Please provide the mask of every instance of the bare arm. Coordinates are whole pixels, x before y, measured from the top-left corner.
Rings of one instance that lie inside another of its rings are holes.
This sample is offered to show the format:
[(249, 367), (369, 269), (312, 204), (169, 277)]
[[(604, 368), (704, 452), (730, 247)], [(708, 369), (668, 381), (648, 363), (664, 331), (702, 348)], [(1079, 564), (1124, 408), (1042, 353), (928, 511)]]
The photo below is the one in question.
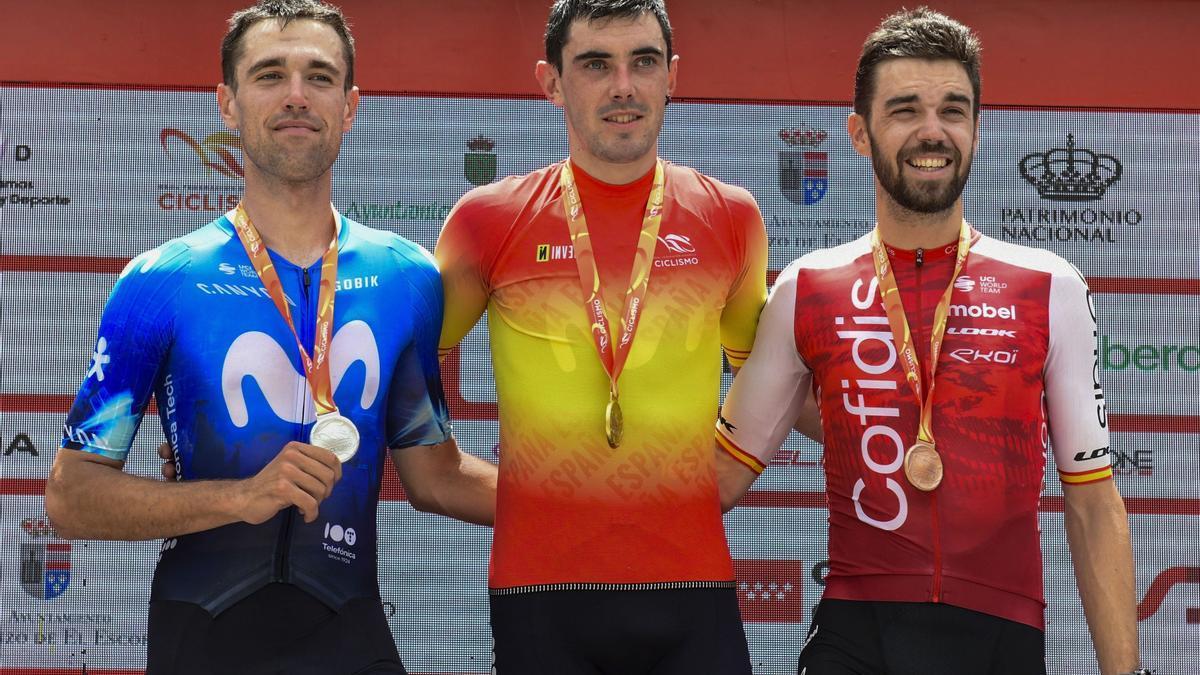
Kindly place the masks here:
[(1064, 485), (1066, 531), (1080, 594), (1101, 672), (1105, 675), (1127, 672), (1137, 668), (1139, 661), (1134, 580), (1134, 565), (1126, 510), (1112, 480), (1080, 485)]
[(440, 444), (393, 450), (391, 454), (397, 472), (413, 507), (421, 511), (437, 513), (468, 522), (490, 526), (494, 523), (497, 479), (497, 466), (461, 451), (453, 437)]
[(715, 462), (715, 467), (720, 499), (722, 513), (729, 512), (746, 493), (759, 475), (744, 464), (736, 460), (717, 444), (714, 444)]
[(46, 513), (64, 538), (81, 539), (144, 540), (172, 537), (207, 530), (235, 522), (262, 523), (274, 516), (279, 510), (295, 504), (309, 523), (317, 518), (320, 502), (328, 496), (341, 474), (341, 466), (330, 451), (292, 441), (256, 476), (242, 480), (166, 482), (125, 474), (122, 462), (86, 452), (64, 448), (58, 450), (46, 487)]

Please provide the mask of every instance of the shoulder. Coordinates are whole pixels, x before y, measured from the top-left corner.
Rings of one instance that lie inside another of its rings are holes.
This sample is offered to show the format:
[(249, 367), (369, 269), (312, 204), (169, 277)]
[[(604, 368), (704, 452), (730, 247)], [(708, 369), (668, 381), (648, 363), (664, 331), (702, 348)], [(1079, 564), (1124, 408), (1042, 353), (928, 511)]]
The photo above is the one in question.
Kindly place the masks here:
[(464, 227), (474, 227), (514, 221), (519, 213), (526, 212), (531, 204), (550, 201), (558, 194), (558, 177), (561, 166), (559, 162), (530, 173), (518, 176), (508, 176), (496, 182), (472, 189), (459, 199), (447, 217), (447, 227), (454, 223)]
[(667, 183), (677, 199), (682, 200), (693, 209), (702, 208), (702, 202), (707, 198), (715, 204), (735, 212), (758, 212), (758, 204), (749, 191), (742, 187), (727, 183), (706, 175), (688, 166), (665, 162)]
[(1074, 265), (1052, 251), (1004, 242), (982, 234), (970, 250), (972, 254), (983, 256), (1027, 271), (1048, 275), (1057, 281), (1071, 279), (1082, 282), (1082, 275)]
[(214, 266), (220, 264), (220, 251), (230, 239), (232, 231), (223, 231), (220, 225), (222, 217), (191, 233), (164, 243), (157, 247), (141, 253), (129, 261), (118, 276), (118, 285), (130, 286), (163, 283), (173, 280), (180, 280), (207, 258), (211, 258)]
[(368, 274), (405, 280), (423, 296), (440, 294), (440, 275), (434, 259), (428, 250), (396, 233), (368, 227), (346, 217), (344, 221), (350, 230), (349, 237), (357, 251), (356, 260), (360, 260), (362, 267), (356, 270), (355, 274)]

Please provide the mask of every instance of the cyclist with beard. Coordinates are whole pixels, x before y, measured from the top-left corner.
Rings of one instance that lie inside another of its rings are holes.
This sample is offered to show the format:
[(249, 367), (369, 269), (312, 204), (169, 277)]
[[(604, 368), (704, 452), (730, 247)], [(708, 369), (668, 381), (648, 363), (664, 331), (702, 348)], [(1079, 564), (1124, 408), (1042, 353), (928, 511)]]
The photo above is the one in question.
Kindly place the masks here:
[(849, 133), (856, 151), (871, 159), (876, 181), (877, 228), (854, 242), (801, 257), (782, 272), (764, 310), (752, 353), (733, 384), (717, 426), (718, 472), (723, 505), (729, 508), (761, 472), (792, 427), (813, 428), (814, 391), (825, 445), (830, 571), (800, 659), (799, 673), (1045, 673), (1044, 607), (1037, 513), (1050, 440), (1065, 497), (1066, 529), (1083, 606), (1102, 673), (1129, 672), (1138, 662), (1132, 555), (1126, 513), (1111, 477), (1105, 406), (1096, 374), (1096, 322), (1087, 285), (1076, 269), (1053, 253), (1003, 243), (982, 235), (963, 219), (962, 193), (979, 139), (979, 42), (967, 27), (925, 8), (891, 15), (866, 41), (858, 68)]

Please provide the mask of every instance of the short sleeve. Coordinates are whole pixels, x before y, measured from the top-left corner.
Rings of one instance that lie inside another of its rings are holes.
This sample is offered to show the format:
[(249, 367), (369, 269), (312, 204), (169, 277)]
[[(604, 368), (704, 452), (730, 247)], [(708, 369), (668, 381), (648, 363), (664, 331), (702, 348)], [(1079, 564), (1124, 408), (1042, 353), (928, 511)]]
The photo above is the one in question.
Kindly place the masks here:
[(764, 222), (755, 202), (749, 194), (739, 189), (737, 199), (730, 199), (730, 212), (734, 234), (742, 247), (741, 265), (721, 316), (721, 343), (731, 367), (741, 368), (754, 344), (760, 314), (767, 296), (766, 281), (767, 249), (767, 239)]
[(388, 447), (393, 448), (432, 445), (446, 441), (451, 436), (451, 428), (438, 361), (438, 338), (443, 318), (442, 284), (432, 258), (422, 249), (413, 245), (421, 255), (411, 255), (404, 261), (416, 301), (411, 303), (413, 337), (400, 353), (388, 394), (387, 423)]
[(736, 459), (760, 474), (787, 436), (800, 414), (811, 386), (811, 372), (796, 350), (794, 326), (798, 264), (793, 262), (780, 276), (763, 309), (752, 351), (732, 384), (717, 422), (716, 435), (718, 445)]
[(1084, 279), (1072, 266), (1063, 262), (1064, 271), (1052, 275), (1049, 306), (1050, 338), (1044, 376), (1049, 434), (1060, 479), (1066, 484), (1081, 484), (1110, 479), (1112, 474), (1105, 400), (1099, 380), (1097, 325), (1092, 297)]
[(104, 308), (85, 376), (63, 427), (61, 447), (89, 452), (120, 461), (125, 460), (141, 422), (171, 345), (174, 326), (173, 300), (177, 292), (177, 277), (173, 273), (186, 263), (181, 248), (168, 244), (135, 257), (121, 273)]
[(443, 320), (438, 344), (440, 356), (444, 356), (459, 343), (478, 321), (487, 306), (490, 291), (484, 270), (484, 246), (479, 239), (479, 219), (486, 217), (484, 209), (478, 207), (472, 193), (468, 193), (455, 206), (448, 215), (436, 245), (434, 254), (440, 274), (445, 302)]

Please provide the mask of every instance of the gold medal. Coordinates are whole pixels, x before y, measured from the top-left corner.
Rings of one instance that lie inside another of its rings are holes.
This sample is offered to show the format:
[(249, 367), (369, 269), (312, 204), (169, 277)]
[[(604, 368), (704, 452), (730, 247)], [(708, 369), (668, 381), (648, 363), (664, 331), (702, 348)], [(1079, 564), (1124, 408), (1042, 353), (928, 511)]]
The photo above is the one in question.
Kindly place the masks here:
[(932, 443), (918, 440), (906, 452), (903, 466), (905, 474), (910, 484), (917, 489), (926, 492), (931, 492), (939, 486), (943, 477), (943, 465), (939, 454)]
[(618, 448), (622, 440), (623, 432), (623, 414), (618, 399), (610, 396), (610, 400), (606, 407), (605, 416), (605, 428), (607, 441), (610, 447), (614, 449)]

